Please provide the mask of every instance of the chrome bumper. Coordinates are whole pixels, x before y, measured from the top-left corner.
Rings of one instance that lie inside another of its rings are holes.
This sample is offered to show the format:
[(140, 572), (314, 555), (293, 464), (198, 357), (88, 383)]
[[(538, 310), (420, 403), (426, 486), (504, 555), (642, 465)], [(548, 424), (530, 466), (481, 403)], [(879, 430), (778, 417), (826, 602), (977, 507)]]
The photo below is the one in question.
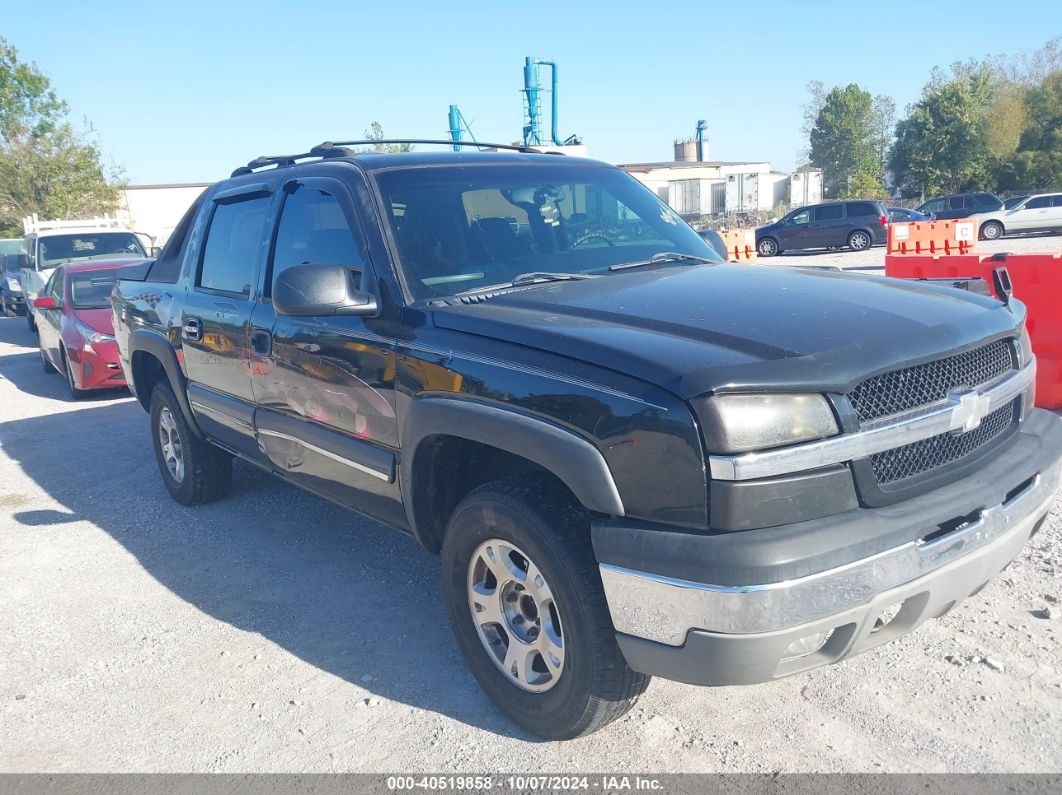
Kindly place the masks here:
[[(904, 585), (917, 583), (922, 592), (933, 593), (932, 603), (949, 607), (973, 593), (1019, 554), (1023, 546), (1051, 507), (1062, 478), (1062, 461), (1056, 460), (1020, 492), (1001, 504), (986, 509), (972, 522), (937, 539), (912, 541), (868, 558), (802, 578), (762, 585), (722, 586), (675, 579), (605, 564), (599, 569), (617, 633), (680, 647), (692, 630), (738, 636), (804, 627), (813, 623), (831, 628), (831, 618), (862, 625), (873, 607), (877, 607), (885, 593), (906, 600)], [(923, 610), (920, 619), (932, 617)]]

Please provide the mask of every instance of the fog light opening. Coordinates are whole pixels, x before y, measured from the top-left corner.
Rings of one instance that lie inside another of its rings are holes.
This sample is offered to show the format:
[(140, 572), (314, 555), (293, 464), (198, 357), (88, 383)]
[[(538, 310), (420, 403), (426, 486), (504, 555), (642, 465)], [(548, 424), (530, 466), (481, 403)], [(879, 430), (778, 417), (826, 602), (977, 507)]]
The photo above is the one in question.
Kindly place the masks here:
[(789, 645), (785, 651), (785, 655), (780, 662), (787, 662), (808, 656), (820, 650), (826, 643), (835, 631), (832, 629), (828, 631), (817, 633), (800, 638)]
[(902, 601), (885, 608), (876, 620), (875, 624), (871, 632), (876, 633), (887, 626), (892, 621), (893, 621), (900, 612), (904, 603)]

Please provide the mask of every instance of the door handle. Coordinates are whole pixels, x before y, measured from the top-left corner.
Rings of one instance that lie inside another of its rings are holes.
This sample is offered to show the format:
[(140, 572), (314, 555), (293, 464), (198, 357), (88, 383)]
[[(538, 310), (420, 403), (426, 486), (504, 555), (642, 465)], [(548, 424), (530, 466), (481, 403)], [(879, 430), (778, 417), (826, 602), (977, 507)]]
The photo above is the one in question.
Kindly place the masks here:
[(269, 331), (261, 329), (255, 329), (252, 334), (251, 342), (252, 348), (256, 354), (264, 356), (270, 355), (271, 351), (272, 337)]
[(202, 338), (202, 326), (201, 321), (197, 318), (189, 317), (184, 319), (183, 334), (184, 338), (194, 341), (200, 341)]

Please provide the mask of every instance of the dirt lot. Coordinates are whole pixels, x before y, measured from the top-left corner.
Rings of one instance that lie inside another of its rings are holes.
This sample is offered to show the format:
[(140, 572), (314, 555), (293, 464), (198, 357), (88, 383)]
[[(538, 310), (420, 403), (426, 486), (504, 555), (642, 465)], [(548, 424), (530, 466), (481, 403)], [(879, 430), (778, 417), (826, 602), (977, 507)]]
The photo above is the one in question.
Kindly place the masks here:
[[(23, 318), (0, 322), (0, 771), (299, 771), (666, 772), (699, 771), (1062, 771), (1062, 501), (1019, 561), (975, 599), (904, 639), (835, 667), (756, 687), (709, 690), (656, 680), (631, 715), (594, 736), (569, 743), (541, 743), (513, 728), (479, 691), (453, 644), (439, 596), (437, 562), (409, 539), (238, 464), (231, 497), (195, 510), (171, 502), (154, 467), (145, 414), (124, 392), (73, 404), (59, 375), (45, 375)], [(866, 255), (839, 254), (777, 259), (870, 266), (883, 261), (877, 249)], [(1062, 239), (1002, 241), (985, 250), (1059, 250)]]

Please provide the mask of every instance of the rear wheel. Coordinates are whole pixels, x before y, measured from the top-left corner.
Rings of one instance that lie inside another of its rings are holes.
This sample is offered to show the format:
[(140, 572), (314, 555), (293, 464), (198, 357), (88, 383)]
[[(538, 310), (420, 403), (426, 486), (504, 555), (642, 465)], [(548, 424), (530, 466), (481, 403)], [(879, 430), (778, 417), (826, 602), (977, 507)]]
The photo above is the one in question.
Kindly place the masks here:
[(847, 243), (850, 249), (857, 251), (862, 251), (870, 248), (873, 242), (871, 236), (865, 230), (856, 230), (849, 235)]
[(772, 238), (762, 238), (757, 244), (757, 250), (759, 255), (765, 257), (771, 257), (781, 252), (777, 242)]
[(545, 477), (498, 480), (480, 487), (465, 497), (450, 519), (442, 549), (443, 591), (455, 637), (473, 675), (500, 709), (523, 728), (548, 739), (566, 739), (589, 734), (627, 712), (648, 684), (649, 678), (630, 669), (619, 650), (590, 542), (588, 520), (581, 507), (564, 490)]
[(230, 455), (194, 434), (184, 417), (176, 398), (168, 383), (158, 383), (153, 392), (150, 405), (150, 418), (156, 459), (163, 481), (171, 495), (177, 502), (186, 505), (202, 504), (217, 499), (229, 491), (232, 477), (232, 459)]
[(987, 240), (994, 240), (1003, 236), (1004, 230), (1003, 225), (996, 221), (989, 221), (982, 225), (980, 232), (980, 238)]

